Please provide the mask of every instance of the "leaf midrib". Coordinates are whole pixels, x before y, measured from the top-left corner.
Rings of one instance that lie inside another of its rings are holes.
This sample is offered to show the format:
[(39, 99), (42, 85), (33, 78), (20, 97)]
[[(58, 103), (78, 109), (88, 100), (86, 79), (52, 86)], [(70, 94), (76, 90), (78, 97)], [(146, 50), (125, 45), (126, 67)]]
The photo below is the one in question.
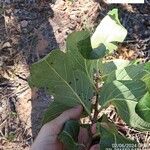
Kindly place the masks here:
[(90, 81), (90, 82), (96, 91), (97, 91), (97, 90), (94, 84), (93, 85), (93, 81), (90, 76), (88, 72), (87, 66), (87, 62), (83, 57), (82, 55), (82, 59), (83, 58), (85, 68), (81, 65), (77, 59), (73, 56), (71, 52), (70, 53), (71, 57), (79, 64), (77, 65), (80, 65), (83, 70), (85, 69), (87, 75)]
[(78, 100), (83, 106), (89, 115), (90, 115), (90, 111), (88, 109), (82, 101), (81, 99), (74, 90), (68, 83), (65, 79), (61, 77), (57, 71), (46, 61), (48, 60), (45, 60), (46, 64), (50, 67), (61, 80), (70, 88), (73, 93), (77, 98)]

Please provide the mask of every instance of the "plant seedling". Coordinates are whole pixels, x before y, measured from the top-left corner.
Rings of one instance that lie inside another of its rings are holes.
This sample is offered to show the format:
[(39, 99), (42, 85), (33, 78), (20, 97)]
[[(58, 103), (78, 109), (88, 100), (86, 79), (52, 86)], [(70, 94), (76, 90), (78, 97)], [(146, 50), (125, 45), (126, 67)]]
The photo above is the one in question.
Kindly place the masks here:
[[(109, 61), (104, 58), (118, 48), (116, 44), (123, 42), (127, 34), (127, 30), (122, 26), (118, 18), (118, 10), (113, 8), (103, 19), (96, 29), (93, 35), (92, 35), (87, 31), (74, 32), (68, 36), (66, 46), (66, 51), (55, 50), (51, 52), (45, 57), (31, 66), (31, 75), (29, 81), (30, 85), (40, 88), (47, 88), (48, 93), (54, 96), (54, 100), (50, 105), (48, 109), (45, 113), (43, 121), (45, 123), (52, 120), (58, 116), (64, 111), (77, 105), (82, 105), (84, 109), (82, 117), (89, 117), (89, 124), (84, 125), (84, 127), (88, 127), (95, 123), (97, 126), (97, 133), (90, 136), (94, 139), (98, 136), (100, 147), (101, 150), (105, 150), (107, 148), (112, 148), (118, 144), (124, 144), (125, 147), (128, 143), (134, 146), (135, 142), (128, 139), (119, 133), (114, 123), (110, 122), (106, 116), (102, 114), (102, 110), (107, 109), (110, 105), (114, 105), (118, 114), (128, 126), (141, 130), (150, 130), (150, 121), (149, 117), (150, 113), (150, 62), (143, 64), (139, 64), (133, 63), (127, 60), (118, 59)], [(87, 149), (86, 145), (82, 145), (78, 143), (77, 138), (80, 126), (83, 126), (83, 122), (71, 120), (64, 125), (63, 131), (59, 135), (60, 140), (66, 145), (66, 149), (76, 150), (83, 149)]]

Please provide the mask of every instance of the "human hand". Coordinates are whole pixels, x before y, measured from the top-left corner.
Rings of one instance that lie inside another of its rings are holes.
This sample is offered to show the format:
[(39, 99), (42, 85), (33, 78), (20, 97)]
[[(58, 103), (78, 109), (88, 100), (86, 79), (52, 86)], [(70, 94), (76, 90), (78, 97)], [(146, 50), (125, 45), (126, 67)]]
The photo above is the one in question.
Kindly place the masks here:
[[(62, 129), (65, 122), (72, 119), (78, 120), (79, 119), (81, 114), (83, 110), (82, 106), (77, 106), (77, 107), (64, 111), (62, 114), (50, 122), (46, 123), (41, 129), (36, 139), (31, 148), (31, 150), (64, 150), (64, 145), (58, 140), (58, 136)], [(88, 133), (86, 129), (81, 129), (79, 135), (79, 139), (80, 143), (82, 143), (86, 144), (89, 140), (89, 138)], [(99, 145), (95, 145), (91, 147), (90, 150), (99, 150)]]

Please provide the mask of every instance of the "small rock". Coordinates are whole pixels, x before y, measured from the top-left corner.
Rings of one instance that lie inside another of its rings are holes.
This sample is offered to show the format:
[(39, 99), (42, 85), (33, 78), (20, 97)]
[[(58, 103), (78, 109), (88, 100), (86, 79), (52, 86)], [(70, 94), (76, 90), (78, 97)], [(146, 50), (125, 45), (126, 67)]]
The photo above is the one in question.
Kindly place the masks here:
[(81, 18), (78, 18), (76, 19), (77, 23), (81, 23)]
[(70, 24), (68, 28), (72, 30), (76, 30), (75, 29), (77, 25), (78, 24), (74, 21), (70, 21)]
[(76, 20), (76, 15), (70, 15), (70, 19), (75, 20)]
[(57, 0), (55, 3), (55, 5), (64, 6), (65, 3), (64, 0)]
[(5, 42), (2, 47), (3, 48), (7, 48), (11, 47), (11, 44), (9, 42)]
[(21, 21), (21, 27), (25, 28), (26, 26), (27, 28), (28, 22), (26, 20), (22, 20), (24, 21)]

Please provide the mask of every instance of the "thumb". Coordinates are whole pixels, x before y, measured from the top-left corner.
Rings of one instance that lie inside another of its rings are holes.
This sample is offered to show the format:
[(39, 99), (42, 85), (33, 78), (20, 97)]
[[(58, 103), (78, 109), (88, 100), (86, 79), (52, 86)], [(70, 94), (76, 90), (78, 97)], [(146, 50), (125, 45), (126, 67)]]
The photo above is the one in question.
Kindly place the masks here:
[(50, 122), (46, 124), (47, 127), (52, 129), (54, 129), (50, 131), (53, 132), (53, 134), (59, 134), (65, 122), (71, 119), (79, 119), (81, 114), (83, 110), (83, 108), (80, 104), (79, 106), (77, 106), (68, 110), (64, 111), (62, 114)]
[(93, 145), (90, 149), (91, 150), (100, 150), (100, 148), (99, 144), (95, 144), (97, 145)]
[(71, 119), (79, 119), (81, 114), (83, 110), (83, 108), (80, 104), (79, 106), (77, 106), (68, 110), (65, 111), (59, 116), (55, 119), (53, 120), (56, 122), (58, 122), (56, 123), (62, 126), (66, 121), (67, 121)]

